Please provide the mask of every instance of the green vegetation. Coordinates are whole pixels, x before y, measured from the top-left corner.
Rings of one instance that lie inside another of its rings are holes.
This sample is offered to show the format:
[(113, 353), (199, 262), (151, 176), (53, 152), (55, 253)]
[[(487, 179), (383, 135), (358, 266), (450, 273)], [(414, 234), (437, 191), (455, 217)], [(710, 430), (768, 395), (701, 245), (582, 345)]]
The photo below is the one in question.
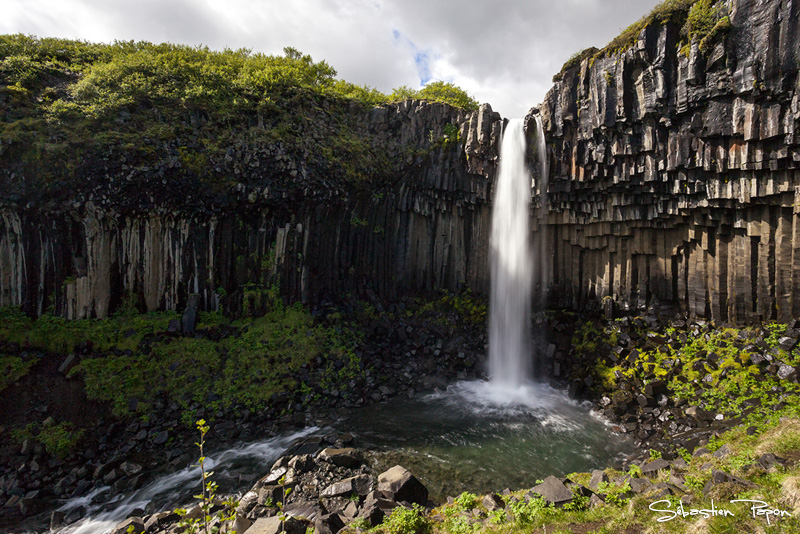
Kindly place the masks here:
[(552, 81), (555, 82), (561, 79), (566, 71), (578, 66), (586, 59), (595, 57), (595, 56), (600, 50), (595, 47), (589, 47), (574, 54), (564, 63), (559, 73), (555, 74)]
[(487, 314), (487, 304), (485, 299), (474, 294), (468, 287), (467, 289), (457, 294), (442, 292), (442, 296), (438, 299), (425, 302), (418, 302), (418, 306), (413, 312), (418, 318), (431, 318), (443, 326), (469, 325), (476, 326), (485, 326)]
[(20, 429), (13, 430), (11, 434), (16, 442), (21, 443), (27, 439), (43, 445), (47, 454), (60, 459), (65, 459), (73, 453), (83, 437), (84, 429), (78, 429), (70, 422), (64, 422), (56, 423), (50, 419), (41, 424), (31, 423)]
[(30, 358), (24, 359), (18, 356), (0, 355), (0, 393), (21, 378), (26, 375), (35, 362)]
[(101, 351), (116, 349), (124, 351), (136, 348), (146, 335), (166, 330), (170, 320), (181, 317), (176, 313), (168, 312), (145, 314), (132, 314), (124, 307), (111, 318), (99, 320), (69, 320), (48, 314), (43, 315), (34, 321), (18, 308), (0, 308), (0, 341), (15, 343), (27, 348), (53, 353), (63, 353), (71, 351), (76, 346), (90, 342), (94, 350)]
[[(762, 418), (786, 400), (800, 394), (800, 384), (782, 381), (775, 376), (764, 372), (750, 361), (754, 346), (741, 342), (756, 334), (753, 329), (717, 328), (701, 335), (692, 335), (668, 327), (663, 335), (651, 332), (649, 338), (659, 342), (649, 347), (643, 345), (633, 359), (627, 359), (609, 367), (604, 363), (595, 364), (594, 375), (601, 387), (614, 392), (620, 379), (646, 384), (654, 380), (665, 381), (672, 397), (701, 405), (707, 410), (732, 416), (740, 412), (743, 406), (754, 405), (747, 410), (747, 417)], [(616, 334), (602, 332), (586, 323), (579, 328), (573, 339), (573, 346), (582, 359), (597, 357), (602, 361), (616, 343)], [(776, 352), (778, 360), (793, 366), (800, 364), (800, 355), (779, 350), (778, 340), (786, 330), (786, 325), (772, 323), (764, 326), (764, 341), (768, 348)], [(780, 388), (782, 395), (775, 395), (776, 388)]]
[(583, 60), (588, 59), (593, 63), (597, 59), (616, 55), (629, 49), (634, 46), (642, 30), (651, 25), (659, 25), (672, 24), (680, 28), (682, 42), (679, 46), (681, 53), (687, 55), (692, 42), (697, 41), (702, 53), (707, 54), (715, 43), (719, 41), (731, 28), (727, 5), (723, 0), (666, 0), (659, 4), (648, 14), (626, 28), (602, 49), (589, 48), (575, 54), (564, 64), (560, 72), (553, 77), (554, 82), (563, 78), (564, 73), (580, 64)]
[[(399, 89), (389, 97), (377, 90), (338, 79), (335, 68), (289, 47), (280, 55), (266, 55), (245, 49), (217, 51), (168, 43), (124, 42), (105, 44), (18, 35), (0, 35), (0, 155), (7, 164), (0, 179), (7, 190), (25, 190), (24, 177), (37, 177), (37, 188), (27, 192), (42, 195), (71, 186), (84, 187), (88, 177), (131, 175), (123, 187), (135, 187), (143, 182), (160, 187), (178, 179), (197, 186), (198, 194), (213, 195), (249, 178), (264, 177), (255, 161), (243, 166), (241, 151), (263, 146), (266, 152), (289, 156), (286, 161), (302, 161), (326, 178), (336, 177), (346, 184), (372, 182), (384, 176), (388, 158), (381, 148), (372, 146), (352, 109), (387, 103), (406, 95), (475, 110), (477, 103), (462, 90), (446, 82), (433, 82), (418, 91)], [(284, 168), (269, 168), (285, 180), (296, 177), (297, 168), (288, 165)]]
[(425, 513), (425, 509), (416, 504), (411, 508), (399, 507), (393, 510), (391, 514), (375, 531), (388, 534), (424, 534), (431, 531), (431, 524)]
[(471, 111), (477, 110), (479, 106), (478, 102), (465, 91), (449, 82), (437, 81), (426, 84), (421, 90), (414, 90), (406, 86), (402, 86), (394, 90), (390, 97), (390, 101), (398, 101), (412, 98), (446, 103)]
[[(131, 315), (121, 313), (103, 320), (66, 320), (48, 315), (32, 320), (17, 309), (0, 309), (0, 341), (19, 344), (23, 348), (55, 353), (71, 351), (78, 344), (92, 349), (69, 374), (83, 378), (87, 395), (90, 399), (109, 403), (114, 414), (121, 417), (136, 415), (146, 418), (157, 402), (173, 402), (179, 406), (184, 423), (190, 426), (198, 409), (236, 408), (256, 412), (264, 409), (276, 395), (308, 395), (318, 401), (324, 389), (341, 389), (342, 385), (363, 378), (364, 368), (354, 349), (364, 337), (357, 324), (337, 317), (315, 322), (308, 311), (298, 304), (288, 308), (271, 302), (271, 309), (262, 316), (230, 320), (218, 313), (199, 313), (198, 328), (207, 335), (192, 337), (165, 335), (170, 320), (181, 317), (172, 312)], [(4, 371), (3, 388), (8, 387), (31, 368), (36, 359), (4, 355), (0, 360)], [(301, 370), (316, 373), (318, 386), (315, 390), (297, 377)], [(354, 322), (371, 313), (366, 308), (353, 316)], [(285, 403), (279, 409), (291, 410)]]
[[(137, 412), (146, 413), (159, 398), (165, 398), (181, 406), (184, 422), (191, 423), (198, 407), (207, 406), (212, 409), (237, 407), (255, 412), (262, 410), (276, 394), (290, 392), (299, 392), (302, 386), (295, 376), (300, 369), (314, 367), (318, 358), (328, 362), (322, 379), (335, 382), (357, 378), (361, 371), (360, 360), (352, 352), (361, 335), (347, 326), (329, 327), (313, 323), (311, 315), (298, 304), (285, 309), (281, 308), (271, 311), (262, 317), (237, 320), (225, 326), (235, 333), (218, 341), (202, 338), (160, 336), (149, 344), (149, 349), (136, 351), (130, 355), (107, 354), (99, 357), (83, 359), (71, 374), (83, 374), (89, 398), (111, 403), (115, 415), (127, 415), (132, 399), (137, 399)], [(336, 360), (342, 362), (338, 368), (333, 365)], [(211, 316), (212, 321), (219, 321), (219, 317)]]

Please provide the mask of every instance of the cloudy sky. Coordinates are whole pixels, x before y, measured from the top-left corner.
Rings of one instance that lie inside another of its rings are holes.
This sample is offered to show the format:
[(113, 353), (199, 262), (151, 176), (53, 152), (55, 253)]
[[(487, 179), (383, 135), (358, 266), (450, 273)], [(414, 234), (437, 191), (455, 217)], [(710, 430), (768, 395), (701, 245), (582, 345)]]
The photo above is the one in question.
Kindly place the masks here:
[(401, 84), (416, 88), (426, 82), (440, 79), (458, 84), (481, 102), (488, 102), (505, 117), (519, 117), (542, 101), (553, 76), (573, 53), (589, 46), (602, 47), (623, 29), (650, 11), (659, 0), (182, 0), (1, 0), (0, 33), (20, 33), (103, 42), (118, 40), (140, 40), (208, 46), (213, 49), (246, 48), (270, 54), (281, 54), (284, 46), (292, 46), (318, 60), (325, 59), (337, 70), (341, 78), (388, 92)]

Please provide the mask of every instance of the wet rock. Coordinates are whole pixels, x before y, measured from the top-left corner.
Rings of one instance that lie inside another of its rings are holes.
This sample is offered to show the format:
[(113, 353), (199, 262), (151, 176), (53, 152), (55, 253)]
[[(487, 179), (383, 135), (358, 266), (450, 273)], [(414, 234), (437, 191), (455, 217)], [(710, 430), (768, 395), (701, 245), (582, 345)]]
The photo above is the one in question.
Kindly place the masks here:
[(86, 508), (83, 506), (78, 506), (78, 507), (68, 510), (64, 518), (64, 524), (69, 525), (74, 523), (85, 517), (86, 513)]
[(391, 499), (398, 502), (416, 503), (425, 506), (428, 498), (428, 491), (423, 484), (406, 469), (401, 466), (397, 465), (380, 474), (378, 478), (378, 490), (384, 493)]
[(50, 529), (54, 531), (61, 527), (65, 525), (65, 521), (66, 513), (62, 511), (52, 511), (50, 518)]

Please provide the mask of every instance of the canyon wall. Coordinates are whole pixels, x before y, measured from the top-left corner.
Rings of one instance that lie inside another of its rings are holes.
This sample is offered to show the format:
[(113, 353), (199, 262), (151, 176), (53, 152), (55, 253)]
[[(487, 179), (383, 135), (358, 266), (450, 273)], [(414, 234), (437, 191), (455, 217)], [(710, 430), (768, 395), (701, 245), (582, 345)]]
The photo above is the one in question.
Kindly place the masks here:
[[(198, 132), (187, 139), (137, 147), (141, 161), (114, 147), (89, 161), (65, 164), (72, 176), (37, 181), (36, 166), (9, 160), (0, 170), (0, 185), (8, 191), (0, 200), (0, 306), (20, 306), (34, 315), (49, 310), (69, 318), (102, 317), (134, 299), (142, 310), (183, 309), (190, 293), (200, 294), (203, 309), (246, 312), (264, 308), (278, 293), (287, 301), (318, 302), (350, 294), (373, 301), (468, 286), (484, 294), (488, 289), (489, 212), (503, 120), (487, 104), (475, 112), (414, 100), (371, 108), (339, 101), (323, 103), (310, 99), (295, 115), (296, 132), (266, 129), (261, 114), (240, 132), (226, 132), (216, 160), (205, 157), (197, 116), (183, 129)], [(535, 298), (548, 290), (550, 306), (629, 312), (664, 305), (721, 322), (749, 323), (800, 318), (800, 3), (777, 0), (734, 0), (729, 3), (731, 28), (703, 51), (697, 41), (681, 51), (681, 28), (671, 23), (645, 26), (632, 48), (587, 59), (562, 73), (542, 105), (526, 119), (531, 142), (536, 134), (533, 114), (540, 113), (547, 142), (548, 177), (540, 177), (533, 142), (529, 143), (533, 176), (532, 241), (539, 252)], [(0, 157), (13, 160), (11, 149), (0, 146)], [(207, 173), (186, 171), (204, 164), (215, 172)], [(261, 129), (256, 143), (246, 130)]]
[[(196, 201), (195, 205), (174, 207), (168, 199), (145, 189), (113, 194), (92, 192), (81, 198), (44, 202), (4, 201), (0, 207), (0, 306), (18, 306), (38, 315), (47, 310), (69, 318), (105, 317), (133, 295), (142, 310), (182, 310), (190, 293), (201, 294), (201, 306), (206, 310), (252, 311), (264, 306), (278, 291), (286, 301), (318, 301), (350, 293), (366, 299), (390, 299), (399, 294), (471, 287), (484, 292), (488, 286), (487, 244), (489, 227), (488, 199), (495, 170), (502, 120), (487, 104), (471, 113), (442, 104), (410, 100), (369, 110), (353, 107), (354, 121), (365, 139), (387, 156), (388, 167), (382, 179), (347, 188), (329, 184), (324, 176), (313, 181), (313, 153), (298, 159), (276, 148), (248, 147), (233, 152), (231, 165), (257, 164), (279, 178), (267, 186), (255, 179), (232, 187), (221, 202)], [(107, 183), (125, 182), (125, 175), (105, 176)], [(239, 175), (238, 166), (230, 175)]]
[(538, 223), (547, 236), (551, 278), (541, 281), (551, 287), (552, 304), (578, 308), (589, 306), (634, 310), (669, 302), (691, 315), (739, 323), (800, 318), (800, 6), (800, 2), (736, 0), (729, 4), (731, 30), (703, 54), (697, 41), (681, 54), (679, 26), (652, 24), (643, 30), (631, 50), (587, 60), (566, 71), (547, 96), (540, 110), (546, 133), (550, 169), (547, 216)]

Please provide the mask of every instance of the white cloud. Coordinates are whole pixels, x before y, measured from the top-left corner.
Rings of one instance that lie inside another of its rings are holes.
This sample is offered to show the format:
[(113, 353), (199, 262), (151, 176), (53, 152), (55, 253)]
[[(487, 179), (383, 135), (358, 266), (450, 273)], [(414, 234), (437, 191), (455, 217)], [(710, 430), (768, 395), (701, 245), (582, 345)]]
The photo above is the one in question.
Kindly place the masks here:
[(539, 103), (551, 85), (550, 79), (571, 54), (590, 45), (601, 47), (622, 29), (648, 12), (658, 0), (503, 0), (467, 2), (463, 0), (296, 0), (285, 1), (219, 0), (4, 0), (4, 15), (0, 21), (0, 33), (22, 33), (96, 41), (131, 40), (167, 41), (215, 48), (247, 48), (266, 53), (280, 53), (285, 46), (292, 46), (332, 65), (347, 81), (370, 85), (386, 92), (402, 84), (417, 88), (429, 69), (431, 78), (452, 81), (505, 116), (522, 116), (531, 107)]

